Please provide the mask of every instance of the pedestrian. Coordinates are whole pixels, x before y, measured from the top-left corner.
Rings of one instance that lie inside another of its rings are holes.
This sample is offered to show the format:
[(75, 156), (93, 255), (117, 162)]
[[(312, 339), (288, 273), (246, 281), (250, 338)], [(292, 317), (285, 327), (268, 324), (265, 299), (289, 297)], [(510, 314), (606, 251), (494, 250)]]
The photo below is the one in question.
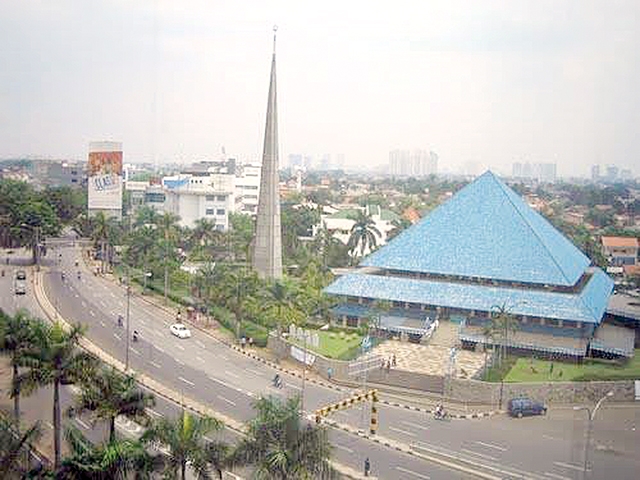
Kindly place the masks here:
[(381, 364), (381, 370), (384, 370), (385, 368), (385, 361), (386, 360), (382, 359)]
[(246, 337), (244, 336), (242, 336), (241, 341), (241, 348), (244, 349), (246, 345)]
[(328, 367), (327, 372), (328, 380), (331, 381), (333, 373), (333, 371), (332, 367)]
[(176, 323), (181, 323), (181, 312), (179, 309), (176, 315)]
[(364, 462), (364, 476), (367, 477), (369, 476), (371, 468), (370, 461), (368, 457), (367, 457)]
[(391, 368), (391, 364), (389, 360), (387, 360), (386, 367), (387, 373), (389, 373)]
[(249, 347), (253, 347), (253, 345), (254, 341), (252, 337), (249, 337), (248, 344), (249, 342)]
[(395, 367), (396, 367), (396, 357), (395, 352), (392, 357), (392, 366)]

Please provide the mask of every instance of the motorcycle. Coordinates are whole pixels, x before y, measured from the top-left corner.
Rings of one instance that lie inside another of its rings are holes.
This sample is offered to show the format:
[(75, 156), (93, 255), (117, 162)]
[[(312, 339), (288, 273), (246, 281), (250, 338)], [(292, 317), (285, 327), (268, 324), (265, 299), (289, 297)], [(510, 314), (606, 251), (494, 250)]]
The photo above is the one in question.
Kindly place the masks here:
[(282, 379), (278, 376), (273, 379), (273, 386), (276, 388), (282, 388)]
[(437, 420), (447, 420), (449, 417), (449, 415), (446, 411), (442, 410), (437, 410), (435, 411), (434, 412), (434, 419)]

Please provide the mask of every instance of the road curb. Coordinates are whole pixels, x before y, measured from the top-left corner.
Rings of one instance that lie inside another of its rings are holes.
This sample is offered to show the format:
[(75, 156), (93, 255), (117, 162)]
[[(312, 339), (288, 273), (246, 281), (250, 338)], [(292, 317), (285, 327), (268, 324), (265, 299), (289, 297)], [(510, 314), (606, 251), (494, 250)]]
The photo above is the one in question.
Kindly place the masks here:
[[(132, 374), (141, 385), (156, 394), (197, 414), (210, 416), (219, 420), (228, 428), (243, 436), (246, 436), (246, 428), (243, 423), (203, 405), (199, 402), (176, 392), (146, 375), (131, 369), (125, 372), (124, 364), (84, 337), (79, 342), (80, 347), (86, 351), (93, 354), (103, 362), (124, 373)], [(44, 269), (42, 269), (33, 276), (33, 289), (37, 302), (51, 321), (58, 322), (66, 329), (70, 329), (70, 323), (58, 312), (50, 301), (44, 289)], [(366, 477), (357, 473), (351, 468), (334, 461), (329, 461), (333, 468), (346, 478), (359, 480)]]

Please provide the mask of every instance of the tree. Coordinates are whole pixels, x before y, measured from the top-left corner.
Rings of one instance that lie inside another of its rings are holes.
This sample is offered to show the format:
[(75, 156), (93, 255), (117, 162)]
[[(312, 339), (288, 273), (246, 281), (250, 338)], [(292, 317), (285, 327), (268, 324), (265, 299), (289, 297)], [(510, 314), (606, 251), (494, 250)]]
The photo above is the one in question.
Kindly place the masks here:
[(113, 480), (146, 479), (151, 478), (150, 473), (158, 467), (158, 462), (154, 461), (141, 442), (127, 439), (121, 440), (116, 439), (100, 445), (94, 445), (87, 439), (82, 434), (75, 426), (70, 426), (65, 431), (65, 438), (71, 452), (62, 462), (56, 473), (56, 477), (60, 479), (87, 480)]
[(110, 225), (108, 217), (100, 210), (91, 220), (91, 235), (94, 242), (97, 242), (100, 247), (101, 259), (101, 272), (105, 273), (105, 263), (110, 235)]
[(115, 418), (120, 414), (138, 420), (147, 420), (146, 408), (156, 405), (154, 396), (145, 392), (138, 388), (134, 376), (123, 374), (111, 366), (98, 369), (92, 376), (81, 381), (81, 392), (76, 401), (75, 412), (82, 413), (89, 410), (96, 419), (108, 422), (109, 426), (109, 443), (115, 442)]
[(170, 213), (165, 212), (158, 220), (157, 225), (159, 231), (162, 239), (161, 249), (164, 260), (164, 296), (165, 302), (167, 301), (169, 286), (169, 267), (172, 259), (175, 255), (171, 256), (170, 254), (174, 254), (177, 244), (179, 232), (178, 222), (179, 217)]
[(299, 408), (300, 397), (288, 398), (284, 401), (273, 397), (262, 397), (255, 402), (254, 407), (257, 411), (257, 415), (248, 425), (247, 436), (241, 440), (232, 455), (233, 463), (239, 465), (254, 465), (256, 469), (256, 478), (286, 480), (317, 478), (339, 478), (329, 463), (331, 448), (326, 427), (310, 424), (301, 418)]
[(140, 207), (136, 212), (136, 216), (133, 225), (134, 228), (139, 228), (145, 226), (154, 226), (158, 223), (160, 216), (156, 209), (147, 205)]
[(12, 388), (11, 395), (14, 401), (14, 419), (16, 427), (19, 431), (20, 414), (20, 402), (21, 388), (19, 380), (19, 368), (24, 364), (24, 358), (27, 353), (32, 352), (36, 345), (35, 322), (25, 311), (19, 311), (13, 316), (5, 314), (0, 308), (0, 327), (2, 338), (0, 338), (0, 353), (9, 357), (9, 362), (12, 369)]
[(96, 359), (87, 353), (78, 349), (78, 345), (83, 333), (83, 327), (78, 324), (74, 325), (67, 331), (60, 323), (48, 324), (40, 322), (36, 331), (36, 348), (24, 355), (24, 365), (30, 369), (19, 376), (19, 381), (25, 393), (29, 394), (41, 386), (53, 385), (53, 417), (54, 439), (54, 467), (56, 468), (60, 465), (61, 453), (61, 437), (62, 429), (61, 420), (60, 385), (75, 383), (91, 375), (91, 371), (95, 369)]
[(517, 332), (518, 326), (518, 322), (517, 321), (505, 304), (492, 307), (490, 326), (490, 330), (492, 330), (491, 338), (500, 338), (500, 346), (498, 363), (501, 368), (505, 358), (509, 334)]
[(31, 449), (32, 444), (40, 438), (41, 432), (39, 423), (34, 424), (21, 433), (15, 424), (2, 416), (0, 416), (0, 478), (4, 479), (25, 478), (27, 471), (21, 464), (25, 453)]
[(208, 472), (211, 455), (210, 447), (205, 444), (204, 437), (210, 433), (222, 428), (222, 423), (212, 417), (197, 417), (185, 411), (174, 419), (161, 418), (152, 424), (142, 436), (141, 441), (146, 444), (153, 443), (159, 443), (167, 448), (164, 470), (165, 478), (175, 478), (179, 471), (181, 480), (185, 480), (187, 463), (189, 462), (199, 478), (205, 479), (209, 478)]
[(361, 257), (368, 250), (372, 250), (376, 248), (377, 244), (377, 238), (381, 237), (381, 234), (375, 225), (375, 223), (371, 217), (360, 210), (354, 220), (355, 222), (350, 231), (350, 236), (348, 242), (349, 249), (353, 256), (358, 256), (358, 250)]
[(215, 222), (204, 218), (196, 220), (195, 226), (191, 231), (189, 238), (189, 242), (192, 252), (207, 259), (212, 259), (216, 250), (218, 250), (224, 246), (224, 234), (219, 230), (217, 230)]
[(290, 282), (277, 280), (270, 284), (265, 291), (266, 295), (263, 301), (263, 311), (266, 313), (271, 325), (275, 325), (280, 331), (284, 325), (288, 325), (292, 323), (297, 323), (304, 318), (304, 311), (299, 298), (298, 293), (295, 288)]

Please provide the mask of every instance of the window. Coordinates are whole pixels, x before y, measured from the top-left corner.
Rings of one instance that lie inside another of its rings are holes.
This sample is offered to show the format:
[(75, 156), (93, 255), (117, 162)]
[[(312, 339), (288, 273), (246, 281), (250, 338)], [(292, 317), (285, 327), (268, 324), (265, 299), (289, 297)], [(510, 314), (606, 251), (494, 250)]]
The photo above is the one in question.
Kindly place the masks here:
[(223, 195), (220, 195), (216, 197), (216, 200), (220, 202), (225, 202), (227, 197)]
[(216, 211), (216, 215), (225, 215), (225, 209), (217, 209)]
[(224, 231), (225, 227), (223, 224), (216, 224), (215, 229), (216, 227), (216, 230), (220, 231)]
[(258, 186), (246, 185), (248, 186), (244, 186), (245, 189), (250, 190), (258, 190)]
[(215, 200), (215, 196), (213, 195), (206, 195), (205, 198), (206, 201), (209, 202), (213, 202)]
[(214, 210), (213, 208), (210, 208), (206, 209), (206, 215), (214, 215)]

